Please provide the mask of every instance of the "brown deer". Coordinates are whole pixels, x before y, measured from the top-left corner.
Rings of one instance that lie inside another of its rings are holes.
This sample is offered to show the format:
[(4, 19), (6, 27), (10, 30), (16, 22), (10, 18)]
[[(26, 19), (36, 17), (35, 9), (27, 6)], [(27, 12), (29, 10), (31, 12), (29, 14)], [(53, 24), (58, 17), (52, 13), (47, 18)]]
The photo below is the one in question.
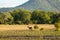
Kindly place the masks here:
[(32, 30), (32, 27), (30, 26), (28, 26), (29, 30)]

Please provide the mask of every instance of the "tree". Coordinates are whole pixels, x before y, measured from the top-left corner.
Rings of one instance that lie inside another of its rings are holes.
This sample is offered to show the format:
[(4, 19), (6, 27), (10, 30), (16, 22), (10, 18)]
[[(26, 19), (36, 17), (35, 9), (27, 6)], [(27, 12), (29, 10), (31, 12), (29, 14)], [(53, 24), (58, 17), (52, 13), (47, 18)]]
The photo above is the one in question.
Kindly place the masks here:
[(14, 18), (14, 22), (16, 22), (20, 21), (25, 24), (27, 23), (27, 25), (30, 21), (31, 17), (31, 12), (30, 12), (26, 10), (17, 9), (19, 10), (15, 10), (12, 12), (11, 13)]
[(51, 23), (51, 19), (49, 15), (46, 13), (44, 13), (43, 18), (43, 19), (46, 24)]
[(3, 13), (3, 17), (2, 15), (4, 22), (4, 24), (13, 24), (14, 19), (10, 13), (8, 12)]
[(40, 10), (36, 10), (32, 12), (32, 16), (31, 20), (32, 20), (34, 24), (38, 24), (37, 23), (39, 19), (40, 14)]
[(18, 10), (14, 10), (10, 12), (13, 17), (14, 17), (14, 21), (19, 21), (20, 19), (20, 13), (23, 11), (20, 9), (16, 9)]
[(56, 23), (58, 20), (60, 16), (60, 14), (55, 13), (55, 15), (54, 13), (51, 17), (52, 21), (51, 19), (52, 23), (52, 24)]
[(48, 12), (38, 10), (34, 10), (36, 11), (33, 11), (32, 16), (32, 20), (36, 22), (35, 23), (41, 24), (40, 23), (42, 24), (45, 23), (51, 23), (50, 20), (51, 20), (50, 16), (46, 13)]
[(0, 24), (4, 24), (4, 22), (3, 13), (0, 13)]
[(0, 14), (0, 24), (4, 23), (3, 18)]
[(28, 24), (30, 22), (31, 18), (31, 13), (28, 11), (25, 10), (21, 12), (20, 15), (20, 19), (23, 23)]

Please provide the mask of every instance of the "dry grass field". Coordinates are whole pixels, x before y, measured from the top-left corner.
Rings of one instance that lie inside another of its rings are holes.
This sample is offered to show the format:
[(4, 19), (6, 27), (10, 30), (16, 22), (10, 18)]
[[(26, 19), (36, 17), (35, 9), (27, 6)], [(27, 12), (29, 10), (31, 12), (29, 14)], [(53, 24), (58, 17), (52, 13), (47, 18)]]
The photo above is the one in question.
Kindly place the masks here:
[[(32, 27), (33, 31), (34, 29), (35, 24), (31, 25), (32, 24), (28, 25), (0, 25), (0, 31), (11, 30), (29, 30), (28, 26)], [(38, 24), (36, 25), (40, 28), (39, 29), (41, 28), (48, 29), (54, 29), (56, 27), (52, 24)]]
[[(0, 25), (0, 40), (60, 40), (60, 38), (57, 37), (60, 37), (60, 31), (49, 30), (45, 31), (40, 31), (40, 28), (49, 29), (54, 29), (56, 27), (52, 24), (36, 24), (39, 28), (39, 31), (35, 31), (34, 28), (35, 24), (32, 25), (31, 24), (29, 25)], [(28, 26), (32, 27), (33, 29), (34, 30), (29, 30)], [(47, 37), (48, 37), (48, 38), (47, 39)]]

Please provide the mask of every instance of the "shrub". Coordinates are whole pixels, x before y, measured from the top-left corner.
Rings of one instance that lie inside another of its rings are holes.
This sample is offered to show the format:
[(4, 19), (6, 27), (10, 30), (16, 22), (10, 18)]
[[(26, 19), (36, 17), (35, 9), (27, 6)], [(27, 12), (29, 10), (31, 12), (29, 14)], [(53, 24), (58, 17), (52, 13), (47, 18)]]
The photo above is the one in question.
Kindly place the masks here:
[(44, 28), (39, 29), (42, 31), (43, 29)]
[(56, 30), (60, 30), (60, 22), (59, 22), (55, 24)]
[(34, 29), (37, 29), (40, 28), (36, 25), (35, 24)]

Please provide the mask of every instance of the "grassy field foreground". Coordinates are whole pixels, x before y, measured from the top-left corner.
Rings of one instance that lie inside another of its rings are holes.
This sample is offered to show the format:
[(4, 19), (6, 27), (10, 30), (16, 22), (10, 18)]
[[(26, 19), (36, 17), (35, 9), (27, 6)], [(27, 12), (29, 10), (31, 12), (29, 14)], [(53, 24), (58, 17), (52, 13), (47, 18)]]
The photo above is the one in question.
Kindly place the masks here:
[(60, 40), (59, 36), (60, 38), (60, 31), (50, 31), (52, 30), (44, 31), (40, 31), (34, 30), (36, 31), (32, 30), (9, 30), (5, 31), (0, 31), (0, 40)]
[[(55, 30), (53, 30), (54, 29), (54, 25), (42, 25), (42, 24), (37, 26), (39, 26), (39, 28), (44, 28), (45, 27), (45, 28), (49, 28), (47, 30), (28, 30), (27, 26), (32, 26), (33, 27), (34, 25), (15, 25), (13, 26), (13, 25), (10, 25), (10, 26), (9, 25), (0, 25), (0, 40), (60, 40), (60, 31), (55, 31)], [(3, 29), (5, 29), (3, 30)], [(50, 30), (49, 30), (50, 29)]]

